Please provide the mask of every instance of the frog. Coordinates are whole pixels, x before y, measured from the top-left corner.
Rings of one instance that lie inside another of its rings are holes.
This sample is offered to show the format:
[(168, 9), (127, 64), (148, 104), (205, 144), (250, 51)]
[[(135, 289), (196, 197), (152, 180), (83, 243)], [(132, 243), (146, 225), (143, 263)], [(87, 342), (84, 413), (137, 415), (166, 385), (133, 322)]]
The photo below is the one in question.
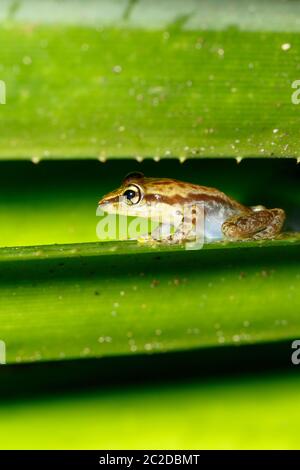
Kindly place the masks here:
[(277, 237), (282, 230), (286, 217), (284, 209), (276, 208), (269, 209), (262, 205), (248, 206), (242, 204), (218, 189), (204, 186), (171, 178), (160, 178), (146, 177), (140, 172), (132, 172), (125, 177), (118, 188), (110, 192), (100, 199), (98, 205), (104, 213), (146, 218), (160, 222), (159, 226), (153, 231), (137, 237), (138, 241), (158, 241), (168, 243), (182, 243), (196, 239), (199, 226), (196, 221), (199, 217), (204, 222), (200, 226), (205, 242), (225, 240), (231, 241), (272, 239)]

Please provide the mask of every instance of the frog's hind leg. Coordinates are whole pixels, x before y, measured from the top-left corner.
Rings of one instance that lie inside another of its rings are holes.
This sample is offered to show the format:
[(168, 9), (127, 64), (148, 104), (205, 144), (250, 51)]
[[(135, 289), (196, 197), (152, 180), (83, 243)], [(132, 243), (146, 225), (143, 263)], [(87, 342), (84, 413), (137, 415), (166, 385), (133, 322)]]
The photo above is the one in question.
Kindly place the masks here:
[(269, 225), (264, 229), (253, 236), (254, 239), (271, 239), (273, 238), (281, 232), (286, 217), (285, 212), (284, 210), (276, 208), (277, 209), (271, 209), (270, 212), (272, 213), (273, 217)]
[(232, 240), (247, 239), (270, 239), (275, 237), (281, 231), (285, 218), (285, 212), (281, 209), (268, 209), (256, 207), (249, 214), (231, 217), (222, 224), (222, 231), (225, 237)]

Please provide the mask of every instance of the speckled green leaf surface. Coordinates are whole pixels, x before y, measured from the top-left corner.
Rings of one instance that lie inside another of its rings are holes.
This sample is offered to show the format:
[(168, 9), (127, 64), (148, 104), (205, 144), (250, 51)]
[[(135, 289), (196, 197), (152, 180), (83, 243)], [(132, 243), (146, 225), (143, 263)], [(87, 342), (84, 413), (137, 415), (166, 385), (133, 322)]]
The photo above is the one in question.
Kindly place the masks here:
[(296, 20), (299, 8), (296, 1), (212, 2), (184, 2), (169, 0), (150, 2), (64, 1), (59, 3), (47, 0), (42, 7), (37, 1), (3, 2), (0, 8), (0, 43), (6, 45), (0, 49), (0, 79), (6, 83), (6, 105), (0, 105), (0, 159), (8, 159), (95, 158), (167, 158), (171, 156), (183, 159), (187, 157), (265, 157), (269, 156), (300, 157), (298, 141), (299, 119), (299, 106), (292, 104), (293, 82), (299, 78), (299, 26)]
[(1, 321), (0, 336), (7, 346), (7, 360), (11, 363), (25, 361), (132, 354), (143, 352), (159, 352), (228, 344), (246, 344), (292, 338), (300, 334), (299, 310), (300, 304), (300, 257), (299, 244), (287, 246), (191, 251), (159, 252), (121, 255), (112, 253), (110, 244), (105, 244), (104, 250), (110, 251), (108, 255), (86, 256), (84, 248), (67, 258), (57, 257), (46, 258), (39, 250), (29, 259), (22, 260), (19, 256), (0, 263), (0, 301)]

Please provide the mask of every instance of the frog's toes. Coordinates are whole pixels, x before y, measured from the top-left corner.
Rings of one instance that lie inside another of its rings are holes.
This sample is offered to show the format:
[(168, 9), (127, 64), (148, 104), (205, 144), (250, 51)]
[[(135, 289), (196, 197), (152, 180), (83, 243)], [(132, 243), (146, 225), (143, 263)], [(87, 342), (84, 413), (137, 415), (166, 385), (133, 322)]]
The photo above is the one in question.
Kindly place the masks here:
[(159, 243), (158, 240), (156, 240), (150, 237), (138, 237), (137, 240), (138, 244), (146, 246), (155, 246)]

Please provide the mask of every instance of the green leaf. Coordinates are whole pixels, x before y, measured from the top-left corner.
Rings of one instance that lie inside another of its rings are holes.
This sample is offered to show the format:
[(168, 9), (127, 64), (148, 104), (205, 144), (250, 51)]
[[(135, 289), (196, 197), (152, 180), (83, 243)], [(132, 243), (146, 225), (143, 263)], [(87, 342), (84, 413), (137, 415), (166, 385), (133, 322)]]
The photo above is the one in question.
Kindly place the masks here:
[[(8, 366), (0, 367), (0, 399), (1, 448), (296, 448), (299, 417), (297, 375), (267, 373), (268, 368), (290, 364), (290, 341), (300, 337), (299, 309), (300, 305), (299, 168), (292, 159), (269, 159), (264, 157), (293, 157), (300, 161), (298, 134), (299, 2), (264, 2), (153, 0), (43, 1), (2, 0), (0, 10), (0, 172), (0, 341), (5, 343)], [(142, 169), (148, 176), (167, 176), (218, 188), (247, 205), (261, 204), (285, 209), (287, 216), (286, 231), (278, 239), (261, 242), (222, 242), (205, 245), (202, 250), (190, 251), (185, 246), (141, 245), (134, 242), (98, 241), (96, 234), (98, 198), (118, 185), (127, 172)], [(237, 165), (233, 161), (202, 157), (236, 157), (238, 164), (245, 157), (262, 157)], [(250, 349), (253, 377), (240, 375), (248, 369)], [(67, 159), (62, 162), (6, 162), (29, 159), (33, 161)], [(218, 380), (206, 378), (205, 373), (215, 374)], [(144, 383), (136, 387), (136, 375)], [(227, 376), (237, 371), (240, 378)], [(161, 383), (146, 385), (156, 378)], [(85, 387), (98, 386), (93, 392)], [(174, 383), (162, 383), (162, 377)]]
[[(155, 361), (142, 357), (137, 361), (117, 362), (102, 360), (93, 363), (86, 361), (44, 365), (2, 367), (0, 371), (1, 387), (0, 421), (1, 427), (1, 449), (192, 449), (299, 449), (298, 429), (300, 410), (298, 405), (300, 380), (299, 374), (285, 371), (266, 373), (266, 369), (278, 359), (280, 364), (288, 363), (291, 350), (287, 343), (284, 347), (248, 352), (248, 360), (243, 347), (229, 351), (225, 347), (216, 355), (213, 350), (204, 350), (202, 356), (161, 356)], [(249, 359), (256, 362), (256, 367), (262, 372), (249, 375)], [(179, 380), (185, 370), (189, 370), (187, 379)], [(238, 366), (239, 357), (246, 361)], [(239, 375), (233, 375), (236, 366)], [(231, 375), (228, 365), (232, 363)], [(212, 376), (215, 370), (218, 379)], [(224, 369), (228, 375), (223, 377)], [(259, 367), (262, 362), (265, 369)], [(154, 367), (159, 371), (155, 375)]]
[(299, 238), (296, 242), (278, 241), (279, 246), (243, 247), (232, 249), (212, 249), (193, 251), (175, 248), (166, 251), (153, 248), (146, 253), (133, 243), (108, 243), (93, 245), (4, 249), (0, 253), (0, 283), (1, 339), (6, 343), (7, 359), (10, 363), (25, 361), (135, 354), (143, 352), (159, 352), (228, 344), (247, 344), (291, 338), (300, 333), (299, 311), (300, 303)]
[(0, 158), (8, 159), (93, 158), (166, 158), (173, 156), (183, 159), (189, 157), (265, 157), (270, 156), (299, 157), (298, 132), (299, 107), (292, 103), (292, 83), (298, 79), (299, 47), (299, 26), (296, 21), (299, 8), (297, 2), (286, 2), (273, 9), (273, 2), (252, 2), (255, 14), (249, 14), (247, 1), (243, 3), (235, 14), (230, 13), (230, 3), (165, 1), (143, 2), (75, 2), (53, 2), (48, 0), (40, 10), (35, 2), (3, 3), (0, 42), (5, 45), (0, 52), (0, 79), (6, 83), (7, 93), (6, 105), (0, 106)]

